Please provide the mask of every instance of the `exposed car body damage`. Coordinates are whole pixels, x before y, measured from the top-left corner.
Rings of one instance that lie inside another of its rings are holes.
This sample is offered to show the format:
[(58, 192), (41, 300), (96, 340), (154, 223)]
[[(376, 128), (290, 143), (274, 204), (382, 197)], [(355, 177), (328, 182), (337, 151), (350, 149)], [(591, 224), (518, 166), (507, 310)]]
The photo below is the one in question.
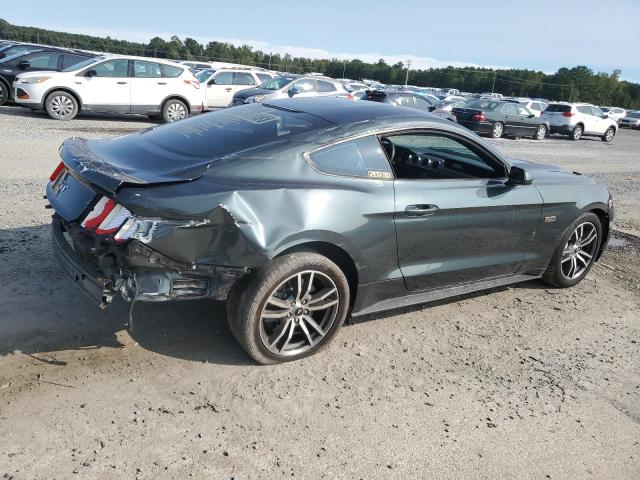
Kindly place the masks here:
[[(535, 278), (543, 273), (561, 234), (581, 212), (598, 210), (608, 224), (612, 211), (607, 190), (590, 179), (555, 167), (508, 159), (476, 135), (448, 121), (412, 110), (369, 103), (326, 99), (317, 104), (300, 99), (239, 107), (223, 112), (215, 112), (164, 127), (158, 127), (110, 140), (73, 139), (65, 142), (60, 151), (67, 173), (68, 192), (57, 193), (55, 180), (47, 186), (47, 196), (55, 210), (54, 228), (62, 232), (56, 248), (79, 258), (98, 270), (104, 289), (94, 288), (92, 296), (105, 304), (118, 292), (128, 299), (151, 301), (199, 298), (225, 299), (236, 281), (279, 256), (308, 244), (310, 249), (332, 248), (353, 264), (357, 290), (352, 294), (353, 314), (366, 313), (394, 306), (390, 300), (447, 275), (464, 283), (477, 281), (472, 273), (482, 270), (487, 262), (502, 262), (510, 268), (497, 271), (496, 277)], [(418, 222), (404, 215), (403, 181), (394, 180), (393, 174), (357, 178), (318, 171), (308, 153), (346, 140), (414, 131), (438, 131), (477, 145), (486, 155), (499, 160), (507, 169), (518, 166), (532, 172), (533, 184), (514, 187), (505, 179), (498, 182), (464, 183), (470, 199), (476, 199), (466, 207), (456, 206), (457, 193), (441, 190), (438, 213), (429, 225), (438, 225), (430, 240), (428, 255), (446, 252), (437, 245), (453, 232), (464, 256), (457, 264), (438, 261), (418, 266), (411, 257), (411, 246), (404, 256), (397, 242), (405, 227), (408, 235), (414, 235)], [(127, 241), (121, 242), (88, 232), (78, 224), (96, 201), (96, 194), (107, 196), (132, 214), (123, 227)], [(489, 239), (497, 218), (505, 218), (505, 244), (510, 250), (489, 254), (481, 248)], [(251, 130), (241, 135), (245, 124), (257, 129), (255, 141), (229, 147), (220, 135), (231, 127), (238, 128), (237, 141), (251, 135)], [(274, 139), (260, 138), (259, 128), (281, 114)], [(75, 195), (77, 208), (70, 208), (64, 194)], [(509, 202), (517, 192), (521, 205), (514, 209)], [(464, 247), (480, 241), (477, 252)], [(544, 224), (543, 217), (555, 217), (554, 223)], [(420, 281), (409, 278), (413, 273)]]

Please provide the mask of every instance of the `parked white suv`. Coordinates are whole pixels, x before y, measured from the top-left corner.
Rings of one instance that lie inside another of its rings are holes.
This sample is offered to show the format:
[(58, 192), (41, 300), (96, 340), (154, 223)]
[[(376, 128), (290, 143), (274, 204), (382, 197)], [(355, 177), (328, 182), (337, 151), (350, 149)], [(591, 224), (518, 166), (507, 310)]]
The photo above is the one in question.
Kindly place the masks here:
[(548, 105), (547, 103), (538, 100), (526, 99), (516, 99), (520, 105), (522, 105), (529, 109), (533, 113), (538, 117), (544, 112)]
[(115, 55), (94, 58), (59, 72), (38, 71), (20, 74), (14, 83), (15, 103), (33, 109), (46, 110), (50, 117), (57, 120), (71, 120), (81, 111), (91, 112), (126, 113), (141, 114), (171, 122), (185, 118), (191, 114), (201, 112), (203, 108), (201, 85), (186, 66), (165, 60)]
[(547, 121), (550, 127), (550, 133), (556, 133), (567, 135), (573, 140), (579, 140), (583, 135), (598, 136), (605, 142), (610, 142), (614, 137), (617, 131), (618, 126), (616, 121), (608, 117), (599, 109), (591, 104), (581, 103), (551, 103), (542, 114), (541, 118)]
[(605, 106), (600, 106), (599, 109), (610, 118), (615, 119), (613, 120), (618, 121), (622, 118), (626, 116), (627, 112), (624, 108)]
[(223, 68), (216, 70), (205, 70), (196, 75), (201, 84), (204, 96), (204, 100), (205, 108), (221, 108), (230, 106), (233, 98), (236, 93), (250, 88), (254, 88), (272, 79), (274, 76), (264, 69), (245, 69)]

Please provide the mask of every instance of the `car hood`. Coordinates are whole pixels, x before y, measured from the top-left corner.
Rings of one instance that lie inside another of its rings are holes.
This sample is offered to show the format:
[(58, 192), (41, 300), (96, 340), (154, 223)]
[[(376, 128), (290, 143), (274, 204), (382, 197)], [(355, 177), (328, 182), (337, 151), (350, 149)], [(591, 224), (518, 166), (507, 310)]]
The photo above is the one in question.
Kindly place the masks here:
[(25, 72), (20, 74), (15, 78), (24, 79), (22, 78), (27, 78), (40, 77), (46, 75), (58, 75), (62, 72), (52, 71), (48, 71), (45, 70), (41, 71)]
[(534, 183), (544, 183), (548, 181), (556, 182), (581, 183), (587, 183), (591, 184), (596, 183), (593, 179), (578, 172), (568, 170), (559, 166), (548, 164), (543, 164), (525, 160), (512, 158), (508, 158), (509, 163), (522, 168), (531, 173)]
[(234, 95), (235, 98), (242, 98), (246, 99), (252, 96), (261, 95), (266, 95), (278, 92), (278, 90), (271, 90), (259, 88), (251, 88), (249, 89), (241, 90)]

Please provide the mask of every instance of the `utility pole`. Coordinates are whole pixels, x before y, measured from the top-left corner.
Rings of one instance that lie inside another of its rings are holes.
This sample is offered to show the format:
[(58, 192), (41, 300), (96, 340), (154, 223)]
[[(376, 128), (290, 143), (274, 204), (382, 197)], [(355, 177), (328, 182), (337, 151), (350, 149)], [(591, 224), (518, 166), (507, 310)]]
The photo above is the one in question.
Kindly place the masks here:
[(271, 70), (271, 59), (272, 55), (270, 52), (269, 58), (268, 69)]
[(411, 60), (407, 60), (407, 70), (405, 80), (405, 86), (407, 86), (408, 82), (409, 72), (411, 65)]
[(343, 60), (343, 73), (342, 77), (344, 80), (345, 76), (346, 60)]
[(498, 72), (494, 71), (494, 76), (493, 80), (492, 85), (491, 93), (494, 93), (495, 83), (497, 73)]

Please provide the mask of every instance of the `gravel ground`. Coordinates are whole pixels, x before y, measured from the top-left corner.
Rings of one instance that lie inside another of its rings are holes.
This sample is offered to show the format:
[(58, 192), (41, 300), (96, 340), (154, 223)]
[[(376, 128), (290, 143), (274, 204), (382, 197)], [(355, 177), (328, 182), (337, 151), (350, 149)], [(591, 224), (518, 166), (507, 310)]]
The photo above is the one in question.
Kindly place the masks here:
[[(640, 240), (618, 232), (604, 257), (578, 287), (560, 291), (535, 282), (370, 317), (343, 328), (335, 342), (320, 355), (291, 364), (262, 368), (251, 363), (229, 333), (222, 305), (210, 302), (135, 306), (133, 332), (124, 329), (130, 310), (120, 302), (101, 312), (67, 280), (50, 253), (49, 212), (44, 209), (43, 185), (57, 162), (57, 146), (68, 136), (110, 137), (150, 126), (139, 118), (90, 117), (63, 124), (14, 107), (0, 108), (0, 147), (3, 171), (0, 187), (0, 476), (17, 479), (86, 478), (210, 478), (214, 479), (297, 478), (387, 478), (640, 479)], [(561, 165), (596, 177), (614, 191), (618, 217), (615, 227), (636, 235), (640, 230), (640, 132), (622, 131), (610, 146), (590, 139), (576, 143), (556, 137), (541, 142), (503, 139), (494, 142), (510, 156)]]

